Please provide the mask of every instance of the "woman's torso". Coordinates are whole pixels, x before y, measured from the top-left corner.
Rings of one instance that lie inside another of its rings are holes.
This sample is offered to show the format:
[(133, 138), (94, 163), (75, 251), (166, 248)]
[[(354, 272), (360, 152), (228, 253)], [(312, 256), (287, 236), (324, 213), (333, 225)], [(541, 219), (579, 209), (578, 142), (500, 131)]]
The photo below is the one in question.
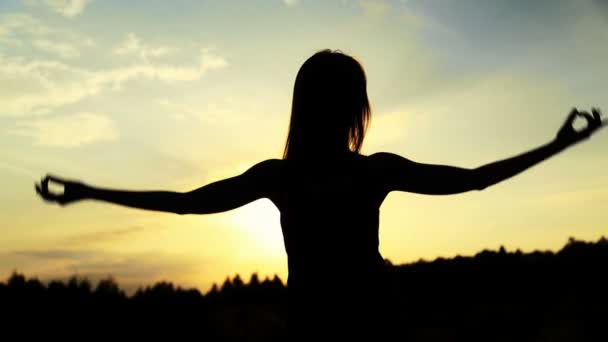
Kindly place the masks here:
[(359, 310), (373, 310), (378, 301), (377, 296), (385, 285), (384, 261), (379, 252), (379, 208), (386, 195), (381, 185), (381, 179), (368, 157), (352, 153), (340, 158), (323, 161), (297, 162), (282, 160), (271, 198), (280, 211), (283, 236), (288, 259), (289, 276), (288, 281), (289, 290), (290, 320), (302, 323), (313, 314), (315, 322), (343, 320), (350, 323)]

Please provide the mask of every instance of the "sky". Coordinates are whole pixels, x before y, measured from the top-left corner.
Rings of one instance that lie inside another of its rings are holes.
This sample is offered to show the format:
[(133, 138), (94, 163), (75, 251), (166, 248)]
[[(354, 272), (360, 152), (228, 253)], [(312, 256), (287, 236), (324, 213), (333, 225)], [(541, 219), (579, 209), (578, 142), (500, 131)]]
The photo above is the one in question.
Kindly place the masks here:
[[(311, 55), (322, 48), (338, 49), (356, 57), (366, 70), (373, 115), (362, 153), (389, 151), (418, 162), (473, 167), (512, 156), (551, 141), (571, 108), (588, 109), (593, 106), (608, 109), (608, 0), (412, 0), (402, 1), (362, 0), (150, 1), (86, 0), (1, 0), (0, 5), (0, 241), (0, 279), (15, 270), (47, 280), (75, 274), (95, 279), (111, 276), (128, 289), (162, 280), (203, 290), (238, 273), (246, 280), (253, 271), (263, 277), (277, 274), (286, 280), (287, 268), (277, 209), (265, 198), (231, 212), (204, 216), (158, 213), (87, 201), (62, 208), (44, 203), (34, 193), (34, 183), (48, 172), (97, 186), (135, 190), (188, 190), (240, 173), (261, 160), (281, 157), (287, 131), (293, 85), (298, 68)], [(394, 263), (473, 254), (483, 249), (557, 250), (571, 237), (592, 241), (608, 234), (607, 132), (600, 132), (588, 141), (573, 147), (522, 174), (482, 191), (449, 196), (391, 193), (380, 210), (380, 252)]]

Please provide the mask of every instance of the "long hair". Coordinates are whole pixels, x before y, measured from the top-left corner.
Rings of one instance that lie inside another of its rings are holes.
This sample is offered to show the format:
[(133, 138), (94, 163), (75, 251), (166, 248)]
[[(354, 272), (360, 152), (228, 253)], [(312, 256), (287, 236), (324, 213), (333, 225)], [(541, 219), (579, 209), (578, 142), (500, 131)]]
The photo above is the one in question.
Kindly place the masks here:
[(283, 155), (284, 159), (300, 158), (304, 156), (310, 156), (323, 151), (340, 152), (350, 151), (359, 153), (362, 145), (367, 127), (371, 117), (371, 111), (366, 89), (366, 78), (364, 70), (360, 63), (353, 58), (339, 51), (323, 50), (316, 53), (305, 61), (298, 73), (295, 81), (289, 130)]

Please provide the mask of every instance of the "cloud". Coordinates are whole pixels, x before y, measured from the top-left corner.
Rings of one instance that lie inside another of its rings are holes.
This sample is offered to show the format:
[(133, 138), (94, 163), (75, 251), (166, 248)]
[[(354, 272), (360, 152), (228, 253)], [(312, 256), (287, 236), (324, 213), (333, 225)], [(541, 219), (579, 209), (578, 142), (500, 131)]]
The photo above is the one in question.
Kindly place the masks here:
[(80, 57), (80, 53), (79, 49), (72, 45), (67, 43), (62, 43), (54, 42), (47, 40), (38, 39), (33, 41), (32, 45), (36, 48), (43, 51), (52, 53), (57, 55), (60, 57), (68, 59)]
[(61, 14), (67, 17), (73, 17), (82, 13), (85, 7), (88, 3), (88, 0), (46, 0), (47, 5), (56, 12)]
[(134, 79), (143, 79), (158, 80), (167, 82), (188, 81), (194, 81), (200, 79), (209, 71), (223, 68), (228, 65), (224, 58), (215, 54), (211, 49), (201, 49), (201, 52), (198, 65), (186, 66), (178, 66), (166, 64), (145, 63), (124, 67), (120, 67), (108, 70), (96, 72), (89, 72), (89, 83), (95, 87), (102, 87), (108, 85), (118, 89), (124, 82)]
[(89, 0), (22, 0), (22, 4), (23, 3), (28, 6), (37, 6), (42, 5), (47, 7), (53, 11), (64, 16), (69, 18), (74, 17), (82, 13), (89, 2)]
[[(118, 278), (135, 278), (139, 279), (146, 278), (156, 278), (167, 271), (162, 269), (163, 265), (158, 265), (154, 260), (150, 260), (151, 255), (139, 256), (118, 256), (100, 255), (93, 258), (83, 259), (78, 262), (68, 265), (64, 268), (70, 273), (75, 273), (88, 275), (92, 277), (103, 277), (111, 274)], [(170, 265), (170, 268), (174, 268), (181, 269), (181, 267), (175, 267), (178, 265)], [(164, 266), (169, 266), (172, 262), (166, 262)]]
[(0, 94), (0, 116), (22, 116), (47, 114), (59, 107), (76, 102), (104, 91), (121, 89), (124, 82), (139, 79), (167, 82), (181, 82), (198, 80), (211, 70), (223, 68), (228, 65), (227, 61), (210, 48), (201, 48), (197, 61), (189, 65), (179, 65), (149, 61), (150, 58), (162, 56), (176, 50), (175, 48), (145, 45), (133, 32), (127, 35), (124, 42), (113, 51), (117, 55), (132, 55), (138, 57), (137, 62), (129, 65), (115, 65), (105, 69), (77, 66), (66, 61), (79, 57), (83, 49), (95, 47), (95, 42), (90, 38), (68, 30), (52, 27), (37, 19), (25, 14), (8, 13), (0, 16), (0, 41), (5, 46), (24, 47), (31, 44), (32, 48), (64, 59), (64, 61), (39, 56), (29, 57), (15, 55), (15, 51), (0, 48), (0, 83), (4, 85), (3, 90)]
[(165, 55), (169, 53), (173, 50), (167, 47), (150, 47), (141, 43), (140, 39), (138, 38), (136, 34), (131, 32), (127, 34), (123, 43), (119, 46), (114, 49), (113, 52), (116, 55), (122, 56), (129, 55), (134, 55), (140, 57), (142, 60), (147, 61), (149, 57), (157, 57)]
[(9, 131), (13, 134), (32, 138), (36, 144), (53, 147), (71, 148), (102, 141), (113, 141), (118, 139), (119, 134), (112, 121), (107, 117), (99, 114), (91, 113), (80, 113), (75, 115), (56, 117), (58, 118), (43, 118), (17, 122), (17, 127)]
[(13, 251), (12, 254), (19, 256), (35, 258), (47, 259), (60, 260), (74, 260), (85, 259), (91, 257), (92, 253), (84, 251), (67, 250), (59, 249), (51, 249), (49, 250), (25, 250)]
[(210, 48), (201, 48), (200, 66), (201, 70), (205, 72), (209, 70), (218, 69), (225, 67), (228, 65), (227, 61), (222, 57), (214, 53), (214, 49)]
[(70, 245), (85, 245), (98, 244), (107, 242), (111, 242), (125, 238), (136, 234), (144, 231), (146, 228), (142, 226), (129, 226), (127, 227), (91, 232), (74, 235), (67, 238), (65, 242)]
[(11, 13), (11, 14), (2, 15), (0, 18), (0, 39), (11, 35), (18, 32), (23, 32), (27, 34), (37, 36), (50, 34), (53, 30), (42, 22), (28, 15)]
[(61, 106), (77, 102), (85, 98), (109, 89), (119, 90), (126, 81), (139, 79), (168, 82), (182, 82), (199, 80), (210, 71), (223, 68), (228, 65), (227, 61), (211, 49), (202, 48), (197, 63), (185, 66), (157, 63), (144, 62), (127, 66), (117, 67), (103, 70), (90, 70), (72, 66), (62, 62), (47, 60), (34, 60), (28, 61), (21, 57), (4, 57), (0, 52), (0, 83), (7, 85), (0, 94), (0, 116), (24, 116), (34, 114), (45, 114)]
[[(80, 56), (80, 49), (94, 47), (95, 43), (91, 38), (78, 33), (50, 26), (43, 22), (29, 15), (20, 13), (11, 13), (0, 16), (0, 42), (2, 43), (20, 47), (27, 45), (31, 45), (34, 49), (56, 55), (63, 58), (75, 58)], [(0, 48), (0, 51), (4, 50), (8, 52), (9, 50)]]

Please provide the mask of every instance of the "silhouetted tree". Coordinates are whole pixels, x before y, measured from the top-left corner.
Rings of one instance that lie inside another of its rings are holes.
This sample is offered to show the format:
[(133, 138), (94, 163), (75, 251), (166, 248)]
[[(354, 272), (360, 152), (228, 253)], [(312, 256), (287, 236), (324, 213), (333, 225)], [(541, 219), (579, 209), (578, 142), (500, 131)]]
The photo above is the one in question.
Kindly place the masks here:
[[(497, 250), (484, 250), (471, 257), (459, 256), (392, 266), (387, 262), (391, 274), (390, 315), (387, 325), (395, 328), (401, 340), (418, 341), (472, 340), (505, 341), (607, 341), (605, 309), (608, 305), (606, 273), (608, 262), (608, 241), (603, 237), (594, 243), (571, 238), (560, 251), (509, 252), (502, 246)], [(17, 330), (19, 324), (25, 322), (31, 327), (54, 326), (54, 330), (44, 330), (48, 337), (59, 337), (72, 332), (75, 327), (104, 334), (109, 338), (118, 333), (140, 338), (188, 339), (194, 334), (204, 340), (280, 340), (285, 333), (286, 301), (287, 290), (282, 280), (276, 275), (261, 282), (254, 272), (246, 285), (239, 276), (227, 277), (220, 288), (215, 283), (205, 295), (195, 289), (183, 289), (165, 280), (139, 289), (128, 297), (112, 277), (99, 281), (94, 288), (88, 279), (74, 276), (65, 281), (55, 280), (46, 283), (13, 271), (5, 283), (0, 281), (0, 300), (4, 333)], [(359, 280), (355, 277), (344, 284), (345, 290)]]

